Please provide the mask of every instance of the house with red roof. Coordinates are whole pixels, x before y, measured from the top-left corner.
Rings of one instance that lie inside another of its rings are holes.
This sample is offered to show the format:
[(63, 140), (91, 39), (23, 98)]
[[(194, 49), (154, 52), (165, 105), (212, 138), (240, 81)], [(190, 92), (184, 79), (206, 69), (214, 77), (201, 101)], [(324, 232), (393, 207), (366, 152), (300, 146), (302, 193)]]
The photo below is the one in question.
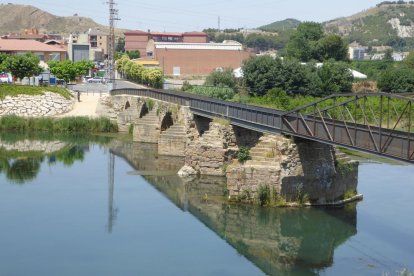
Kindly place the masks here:
[(59, 45), (49, 45), (38, 41), (32, 40), (10, 39), (0, 39), (0, 53), (13, 54), (22, 54), (31, 53), (39, 57), (41, 61), (46, 62), (50, 60), (65, 60), (67, 55), (67, 51), (66, 47)]

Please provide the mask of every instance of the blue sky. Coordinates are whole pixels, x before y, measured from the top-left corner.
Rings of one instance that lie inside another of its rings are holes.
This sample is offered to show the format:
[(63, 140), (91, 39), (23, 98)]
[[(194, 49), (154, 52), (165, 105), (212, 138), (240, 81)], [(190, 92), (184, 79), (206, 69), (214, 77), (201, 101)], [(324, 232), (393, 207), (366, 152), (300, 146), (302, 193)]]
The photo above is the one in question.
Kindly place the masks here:
[[(198, 31), (210, 27), (218, 27), (218, 16), (221, 16), (221, 28), (256, 27), (287, 18), (295, 18), (301, 20), (321, 22), (343, 16), (348, 16), (374, 6), (381, 0), (349, 0), (345, 1), (327, 0), (211, 0), (161, 0), (155, 1), (143, 0), (139, 1), (127, 0), (115, 0), (118, 5), (120, 21), (116, 24), (120, 28), (165, 31)], [(107, 24), (107, 11), (106, 0), (72, 0), (68, 1), (54, 0), (18, 0), (11, 3), (18, 4), (30, 4), (57, 15), (68, 16), (76, 13), (82, 16), (90, 17), (99, 23)], [(0, 1), (0, 3), (7, 3), (12, 1)]]

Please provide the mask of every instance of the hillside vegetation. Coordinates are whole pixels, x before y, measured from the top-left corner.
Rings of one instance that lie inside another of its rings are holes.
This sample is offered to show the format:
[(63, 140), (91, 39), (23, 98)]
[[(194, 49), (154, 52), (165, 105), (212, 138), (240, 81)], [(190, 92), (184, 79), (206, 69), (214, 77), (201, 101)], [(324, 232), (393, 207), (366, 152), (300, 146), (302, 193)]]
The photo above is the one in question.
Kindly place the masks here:
[(301, 22), (301, 21), (294, 19), (289, 18), (281, 21), (277, 21), (270, 24), (259, 27), (260, 30), (271, 32), (277, 32), (293, 30), (297, 28)]
[(412, 48), (414, 45), (414, 4), (410, 3), (399, 3), (392, 4), (382, 4), (349, 17), (340, 18), (330, 21), (324, 23), (324, 27), (327, 32), (336, 33), (346, 38), (349, 42), (356, 41), (362, 44), (375, 46), (384, 45), (392, 46), (397, 49)]
[(36, 28), (42, 33), (47, 33), (68, 34), (74, 32), (84, 32), (91, 28), (99, 28), (103, 30), (109, 29), (95, 22), (89, 18), (77, 16), (70, 16), (66, 17), (60, 16), (56, 16), (33, 6), (29, 5), (1, 4), (0, 7), (0, 34), (7, 34), (12, 32), (17, 33), (25, 29)]

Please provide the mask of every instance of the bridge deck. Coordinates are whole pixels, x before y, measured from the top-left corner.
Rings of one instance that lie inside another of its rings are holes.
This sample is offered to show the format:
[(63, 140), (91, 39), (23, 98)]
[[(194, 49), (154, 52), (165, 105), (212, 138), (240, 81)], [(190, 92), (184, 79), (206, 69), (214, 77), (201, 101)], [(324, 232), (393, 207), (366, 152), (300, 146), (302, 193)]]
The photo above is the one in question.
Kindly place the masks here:
[[(333, 145), (341, 146), (411, 163), (414, 163), (414, 149), (411, 132), (398, 131), (380, 126), (373, 126), (369, 124), (361, 124), (354, 121), (339, 120), (312, 115), (302, 115), (298, 110), (290, 112), (224, 101), (198, 95), (173, 91), (150, 89), (117, 89), (110, 92), (111, 96), (120, 95), (131, 95), (147, 97), (184, 106), (189, 106), (191, 111), (197, 115), (210, 118), (221, 117), (229, 120), (234, 125), (264, 133), (279, 134), (285, 134)], [(385, 96), (382, 93), (375, 96)], [(411, 101), (409, 105), (411, 111)]]

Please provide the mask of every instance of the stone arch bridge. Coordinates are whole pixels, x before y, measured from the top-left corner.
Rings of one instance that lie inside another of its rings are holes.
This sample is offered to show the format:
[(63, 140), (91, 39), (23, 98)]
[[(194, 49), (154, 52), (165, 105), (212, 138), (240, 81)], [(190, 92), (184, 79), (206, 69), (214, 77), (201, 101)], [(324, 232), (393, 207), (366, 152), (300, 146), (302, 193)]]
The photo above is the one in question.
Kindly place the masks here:
[[(249, 197), (256, 194), (260, 186), (267, 185), (287, 198), (293, 200), (302, 190), (307, 193), (312, 201), (323, 203), (340, 199), (348, 191), (356, 191), (358, 164), (337, 152), (333, 146), (342, 146), (412, 163), (414, 158), (411, 133), (412, 115), (412, 99), (380, 93), (372, 94), (350, 94), (334, 95), (314, 103), (289, 112), (223, 101), (197, 95), (172, 91), (145, 89), (120, 89), (111, 91), (111, 103), (105, 103), (113, 108), (113, 117), (117, 119), (120, 129), (124, 131), (133, 130), (134, 141), (158, 144), (159, 155), (185, 156), (184, 174), (226, 175), (230, 195)], [(249, 148), (251, 159), (243, 163), (235, 161), (236, 155), (243, 146)]]

